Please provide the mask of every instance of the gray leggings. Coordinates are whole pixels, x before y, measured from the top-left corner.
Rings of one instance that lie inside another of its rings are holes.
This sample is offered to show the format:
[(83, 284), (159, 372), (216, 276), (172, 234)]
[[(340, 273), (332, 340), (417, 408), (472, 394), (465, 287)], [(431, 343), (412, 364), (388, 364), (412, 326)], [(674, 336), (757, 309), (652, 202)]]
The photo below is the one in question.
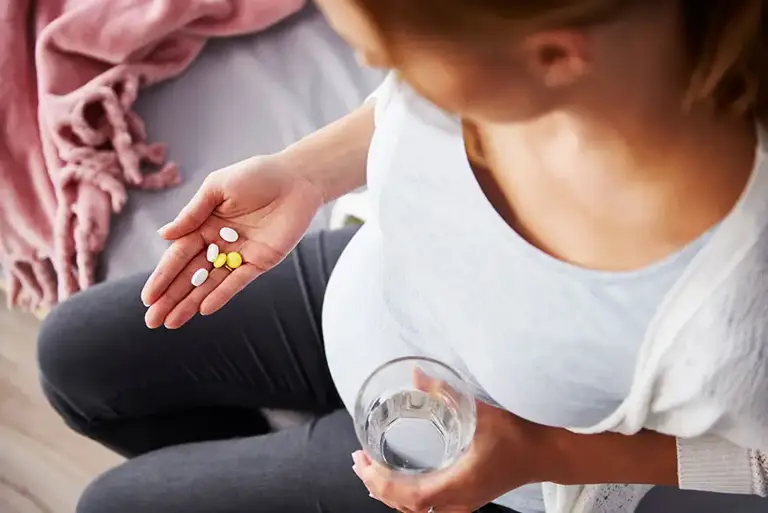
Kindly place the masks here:
[[(130, 458), (128, 462), (99, 477), (83, 494), (77, 513), (386, 513), (389, 509), (371, 498), (352, 470), (351, 453), (359, 448), (349, 415), (344, 411), (328, 371), (324, 353), (320, 319), (324, 292), (332, 267), (355, 230), (349, 229), (308, 236), (286, 261), (249, 286), (218, 314), (196, 318), (180, 330), (148, 330), (142, 322), (145, 310), (139, 298), (146, 274), (95, 287), (58, 306), (45, 321), (39, 340), (39, 358), (43, 388), (51, 403), (72, 429)], [(313, 414), (312, 422), (273, 433), (262, 413), (262, 408), (291, 409)], [(483, 512), (506, 511), (489, 505)]]

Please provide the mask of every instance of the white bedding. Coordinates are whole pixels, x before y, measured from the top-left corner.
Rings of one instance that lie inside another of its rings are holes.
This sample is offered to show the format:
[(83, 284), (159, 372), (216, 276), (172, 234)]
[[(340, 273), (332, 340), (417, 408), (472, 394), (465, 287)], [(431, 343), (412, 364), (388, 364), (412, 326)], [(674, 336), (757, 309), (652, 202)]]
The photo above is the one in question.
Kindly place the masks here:
[[(314, 8), (310, 7), (289, 21), (266, 32), (253, 36), (212, 42), (184, 76), (144, 92), (136, 108), (147, 123), (151, 139), (169, 143), (169, 157), (181, 164), (184, 181), (179, 187), (159, 192), (133, 191), (125, 211), (115, 219), (110, 242), (103, 257), (101, 275), (109, 280), (151, 269), (167, 246), (154, 232), (171, 219), (194, 193), (207, 174), (219, 168), (256, 154), (274, 152), (343, 115), (360, 104), (382, 79), (382, 73), (362, 68), (357, 64), (351, 51), (331, 30)], [(327, 211), (315, 223), (316, 228), (327, 222)]]

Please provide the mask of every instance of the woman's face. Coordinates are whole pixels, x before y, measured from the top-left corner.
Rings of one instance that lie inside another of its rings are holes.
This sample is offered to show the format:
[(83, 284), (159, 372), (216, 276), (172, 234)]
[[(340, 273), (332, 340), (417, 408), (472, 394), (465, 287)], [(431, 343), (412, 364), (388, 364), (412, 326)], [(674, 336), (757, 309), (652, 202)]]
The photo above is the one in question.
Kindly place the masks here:
[(316, 0), (335, 30), (354, 48), (363, 63), (373, 67), (397, 69), (402, 78), (420, 93), (445, 110), (476, 121), (504, 122), (532, 118), (547, 112), (563, 100), (567, 89), (578, 81), (585, 69), (580, 44), (584, 41), (576, 31), (555, 31), (530, 35), (518, 41), (511, 41), (506, 45), (501, 43), (485, 50), (460, 45), (454, 42), (414, 38), (402, 42), (399, 49), (397, 66), (390, 60), (385, 44), (374, 26), (352, 0)]

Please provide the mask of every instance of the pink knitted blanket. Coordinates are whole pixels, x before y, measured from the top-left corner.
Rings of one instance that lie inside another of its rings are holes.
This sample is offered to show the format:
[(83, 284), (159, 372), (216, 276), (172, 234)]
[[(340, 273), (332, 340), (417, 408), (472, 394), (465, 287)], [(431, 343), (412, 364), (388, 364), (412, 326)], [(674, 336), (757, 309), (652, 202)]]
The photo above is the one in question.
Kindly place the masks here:
[(176, 165), (164, 161), (164, 145), (148, 143), (142, 121), (131, 108), (141, 87), (179, 75), (197, 56), (208, 39), (258, 31), (299, 10), (307, 0), (12, 0), (0, 2), (0, 265), (11, 305), (30, 310), (51, 305), (94, 283), (97, 256), (105, 246), (111, 215), (123, 209), (129, 187), (156, 189), (176, 184), (180, 178)]

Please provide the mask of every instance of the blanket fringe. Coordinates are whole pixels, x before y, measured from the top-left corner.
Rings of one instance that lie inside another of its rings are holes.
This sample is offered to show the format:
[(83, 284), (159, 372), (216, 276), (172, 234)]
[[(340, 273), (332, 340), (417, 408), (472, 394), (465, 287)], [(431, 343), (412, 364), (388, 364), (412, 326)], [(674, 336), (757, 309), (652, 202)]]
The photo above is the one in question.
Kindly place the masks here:
[[(147, 144), (145, 126), (138, 114), (131, 109), (136, 99), (141, 80), (128, 74), (110, 84), (96, 86), (77, 102), (68, 119), (55, 124), (54, 141), (61, 163), (58, 183), (60, 199), (55, 227), (56, 266), (59, 276), (59, 301), (95, 283), (97, 257), (106, 244), (111, 214), (121, 212), (128, 198), (127, 187), (133, 187), (151, 190), (162, 189), (178, 184), (181, 179), (178, 166), (173, 162), (166, 162), (166, 145), (161, 143)], [(144, 166), (160, 167), (157, 171), (149, 173), (142, 172)]]
[(6, 300), (8, 308), (16, 306), (28, 311), (36, 311), (52, 307), (56, 303), (57, 293), (57, 277), (51, 261), (47, 258), (31, 257), (27, 259), (3, 264), (4, 283), (6, 290)]
[[(299, 11), (307, 2), (303, 0), (201, 0), (186, 2), (167, 0), (137, 0), (73, 2), (58, 0), (38, 2), (16, 0), (4, 3), (11, 7), (2, 9), (0, 39), (4, 42), (0, 67), (6, 76), (19, 75), (4, 88), (3, 105), (0, 114), (3, 136), (14, 143), (0, 156), (4, 188), (37, 204), (24, 209), (23, 219), (8, 219), (17, 205), (9, 204), (2, 211), (3, 242), (0, 246), (0, 266), (14, 305), (29, 309), (39, 301), (28, 298), (49, 289), (50, 270), (34, 263), (50, 258), (60, 281), (58, 301), (92, 283), (98, 253), (105, 245), (111, 214), (123, 210), (127, 197), (126, 188), (160, 189), (180, 182), (178, 166), (165, 162), (165, 146), (148, 143), (144, 123), (132, 109), (141, 87), (179, 76), (193, 62), (210, 38), (239, 36), (260, 31)], [(145, 164), (158, 170), (148, 175), (141, 171)], [(16, 269), (17, 259), (33, 259)]]

